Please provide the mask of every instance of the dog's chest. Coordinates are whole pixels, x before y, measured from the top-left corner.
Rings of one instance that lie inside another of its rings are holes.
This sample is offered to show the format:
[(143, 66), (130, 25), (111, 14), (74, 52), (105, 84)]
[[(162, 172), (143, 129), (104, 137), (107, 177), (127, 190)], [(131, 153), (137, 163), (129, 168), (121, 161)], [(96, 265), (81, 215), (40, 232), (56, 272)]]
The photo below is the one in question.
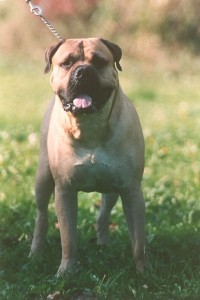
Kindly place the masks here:
[(117, 158), (117, 157), (112, 155), (101, 149), (96, 149), (92, 151), (87, 150), (83, 149), (79, 149), (76, 153), (74, 164), (73, 168), (74, 168), (72, 175), (71, 181), (75, 187), (79, 190), (88, 192), (93, 191), (104, 192), (108, 192), (117, 190), (122, 183), (120, 172), (120, 163)]

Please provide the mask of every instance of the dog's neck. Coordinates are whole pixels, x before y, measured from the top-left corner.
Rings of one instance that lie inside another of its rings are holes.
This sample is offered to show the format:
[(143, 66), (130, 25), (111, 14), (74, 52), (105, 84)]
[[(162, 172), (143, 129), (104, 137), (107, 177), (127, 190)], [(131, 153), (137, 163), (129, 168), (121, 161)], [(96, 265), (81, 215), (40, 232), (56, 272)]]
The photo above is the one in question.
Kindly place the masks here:
[(109, 127), (107, 121), (103, 115), (98, 112), (98, 116), (97, 118), (96, 114), (86, 115), (75, 116), (71, 113), (69, 112), (66, 117), (67, 131), (74, 141), (75, 142), (79, 142), (90, 145), (94, 144), (95, 145), (100, 141), (104, 140), (109, 133)]

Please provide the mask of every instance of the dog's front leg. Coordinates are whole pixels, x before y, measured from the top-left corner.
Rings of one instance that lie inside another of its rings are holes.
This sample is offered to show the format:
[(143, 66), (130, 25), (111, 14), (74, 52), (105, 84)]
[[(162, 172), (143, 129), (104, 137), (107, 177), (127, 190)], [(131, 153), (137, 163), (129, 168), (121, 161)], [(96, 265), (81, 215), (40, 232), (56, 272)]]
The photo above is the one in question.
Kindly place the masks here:
[(36, 205), (37, 211), (37, 215), (36, 217), (34, 233), (32, 242), (31, 249), (29, 256), (35, 255), (39, 254), (44, 247), (46, 239), (46, 235), (48, 227), (48, 206), (51, 195), (53, 193), (54, 189), (54, 183), (53, 178), (50, 171), (47, 159), (40, 159), (37, 172), (35, 186)]
[(135, 260), (136, 268), (138, 272), (142, 272), (144, 265), (145, 243), (145, 208), (143, 196), (141, 189), (141, 184), (137, 183), (132, 187), (134, 188), (128, 191), (123, 191), (121, 194), (123, 209), (127, 222), (132, 245), (133, 253)]
[(57, 276), (61, 276), (66, 272), (73, 272), (76, 266), (77, 250), (76, 238), (77, 216), (77, 192), (64, 188), (61, 186), (56, 186), (55, 191), (55, 207), (60, 229), (61, 240), (62, 252), (62, 258), (60, 266), (57, 273)]

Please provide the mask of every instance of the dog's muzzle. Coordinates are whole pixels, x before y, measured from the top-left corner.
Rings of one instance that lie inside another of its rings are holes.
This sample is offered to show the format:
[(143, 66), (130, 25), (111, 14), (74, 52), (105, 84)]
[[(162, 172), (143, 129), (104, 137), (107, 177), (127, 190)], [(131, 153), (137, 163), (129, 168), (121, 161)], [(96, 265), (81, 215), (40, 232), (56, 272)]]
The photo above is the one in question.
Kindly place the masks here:
[(92, 65), (85, 64), (79, 66), (73, 70), (70, 77), (66, 91), (62, 90), (59, 90), (58, 94), (61, 100), (63, 107), (64, 111), (69, 111), (76, 115), (85, 113), (86, 114), (94, 113), (101, 109), (109, 98), (114, 87), (106, 86), (108, 87), (103, 87), (100, 81), (97, 69)]

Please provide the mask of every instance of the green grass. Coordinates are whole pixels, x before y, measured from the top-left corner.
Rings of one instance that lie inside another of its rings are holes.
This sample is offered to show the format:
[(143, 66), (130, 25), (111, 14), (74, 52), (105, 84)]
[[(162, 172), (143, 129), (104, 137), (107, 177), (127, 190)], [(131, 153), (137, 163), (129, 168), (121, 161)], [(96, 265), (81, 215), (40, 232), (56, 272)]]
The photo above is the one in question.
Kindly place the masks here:
[[(147, 259), (149, 263), (144, 275), (140, 276), (136, 274), (131, 254), (131, 249), (120, 201), (112, 212), (111, 244), (105, 248), (97, 248), (95, 238), (95, 224), (98, 211), (100, 195), (95, 193), (88, 194), (80, 193), (79, 202), (78, 243), (80, 265), (78, 273), (58, 280), (54, 275), (59, 265), (61, 254), (59, 232), (56, 227), (53, 199), (49, 209), (49, 227), (48, 244), (43, 257), (36, 259), (28, 259), (35, 215), (34, 192), (34, 178), (37, 162), (40, 120), (51, 93), (48, 76), (42, 75), (42, 68), (29, 63), (8, 63), (1, 60), (0, 79), (1, 83), (0, 98), (0, 257), (0, 299), (30, 300), (45, 299), (56, 291), (60, 293), (60, 299), (77, 299), (82, 296), (86, 299), (148, 299), (199, 299), (200, 291), (200, 188), (200, 140), (199, 136), (200, 120), (200, 79), (196, 75), (173, 77), (163, 74), (128, 74), (128, 78), (122, 74), (122, 84), (134, 100), (140, 116), (146, 143), (146, 164), (143, 184), (147, 213), (146, 221), (147, 243)], [(129, 73), (125, 68), (123, 73)]]

